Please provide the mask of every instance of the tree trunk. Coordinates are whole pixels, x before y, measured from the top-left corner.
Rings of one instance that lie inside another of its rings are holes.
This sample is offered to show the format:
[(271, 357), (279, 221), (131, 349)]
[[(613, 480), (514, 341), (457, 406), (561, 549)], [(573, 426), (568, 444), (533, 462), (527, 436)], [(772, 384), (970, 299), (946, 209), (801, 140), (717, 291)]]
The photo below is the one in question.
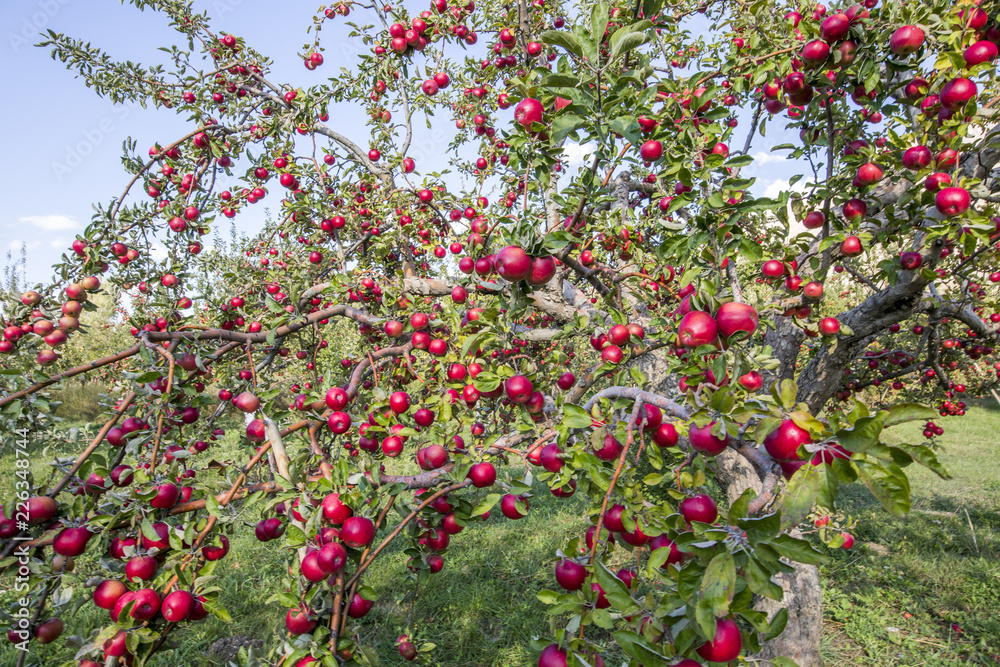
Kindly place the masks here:
[[(764, 598), (757, 600), (756, 608), (767, 613), (769, 618), (783, 608), (788, 609), (788, 620), (785, 631), (777, 638), (765, 644), (758, 657), (767, 666), (774, 657), (787, 657), (795, 660), (799, 667), (821, 667), (820, 644), (822, 621), (822, 597), (818, 569), (814, 566), (792, 563), (795, 571), (776, 577), (776, 581), (784, 590), (783, 600), (779, 602)], [(733, 503), (748, 487), (758, 493), (762, 488), (762, 481), (755, 468), (730, 448), (714, 459), (718, 469), (717, 481), (726, 488), (728, 503)], [(648, 378), (650, 391), (668, 396), (677, 393), (676, 382), (669, 376), (667, 363), (655, 353), (639, 358), (636, 365)]]
[[(780, 602), (766, 598), (758, 598), (755, 608), (766, 613), (769, 619), (782, 608), (788, 609), (788, 622), (784, 631), (779, 637), (765, 644), (757, 657), (769, 666), (771, 657), (787, 657), (793, 659), (801, 667), (820, 667), (822, 663), (820, 656), (820, 641), (822, 626), (822, 597), (818, 569), (814, 566), (790, 563), (796, 569), (792, 572), (779, 575), (775, 578), (784, 591), (784, 597)], [(742, 456), (731, 450), (727, 450), (715, 459), (719, 468), (718, 481), (726, 486), (728, 501), (732, 504), (748, 487), (758, 493), (763, 485), (756, 471)]]

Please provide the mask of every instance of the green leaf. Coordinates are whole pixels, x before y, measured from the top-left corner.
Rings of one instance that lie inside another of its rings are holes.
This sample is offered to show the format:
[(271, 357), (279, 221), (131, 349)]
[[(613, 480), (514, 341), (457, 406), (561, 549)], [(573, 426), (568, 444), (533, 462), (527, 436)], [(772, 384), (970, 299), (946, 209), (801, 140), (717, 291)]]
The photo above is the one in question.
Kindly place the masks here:
[(582, 54), (580, 44), (576, 37), (571, 32), (560, 30), (544, 31), (539, 37), (542, 42), (548, 44), (562, 47), (569, 52), (578, 57)]
[(772, 580), (772, 574), (765, 569), (766, 568), (751, 557), (744, 567), (744, 575), (750, 590), (756, 594), (776, 600), (781, 601), (783, 597), (783, 590), (781, 586)]
[(662, 654), (652, 645), (639, 635), (630, 631), (620, 631), (611, 633), (615, 641), (625, 653), (639, 661), (645, 667), (668, 667), (672, 666), (672, 661)]
[(544, 604), (550, 605), (555, 603), (558, 600), (559, 594), (555, 592), (550, 590), (544, 589), (538, 593), (536, 597)]
[(938, 417), (938, 413), (934, 410), (924, 405), (913, 403), (904, 403), (895, 405), (882, 412), (887, 413), (884, 419), (884, 427), (888, 428), (892, 426), (910, 421), (920, 420), (921, 421), (932, 420)]
[(753, 489), (746, 489), (736, 500), (729, 509), (729, 524), (735, 524), (737, 519), (741, 519), (747, 515), (747, 510), (750, 506), (750, 500), (754, 494)]
[[(782, 657), (776, 657), (771, 659), (771, 663), (772, 667), (799, 667), (797, 662), (790, 658), (781, 656)], [(787, 623), (787, 618), (785, 620)]]
[(918, 463), (928, 468), (943, 479), (951, 479), (951, 475), (938, 460), (934, 452), (927, 445), (919, 445), (899, 444), (897, 446), (908, 454), (914, 460)]
[(700, 594), (700, 601), (708, 604), (716, 617), (722, 617), (727, 615), (736, 589), (736, 570), (733, 555), (727, 552), (715, 556), (710, 562), (703, 576)]
[(781, 556), (790, 560), (810, 565), (817, 565), (825, 563), (828, 560), (825, 554), (817, 550), (807, 541), (793, 537), (787, 534), (783, 534), (775, 538), (771, 543)]
[(479, 516), (491, 510), (501, 498), (501, 494), (489, 494), (481, 500), (471, 512), (469, 516)]
[(563, 406), (564, 418), (562, 424), (568, 428), (583, 428), (590, 427), (592, 423), (590, 414), (580, 406), (573, 404), (566, 404)]
[(598, 560), (595, 569), (595, 573), (597, 581), (603, 590), (607, 599), (614, 607), (620, 611), (624, 611), (630, 609), (635, 606), (627, 587), (618, 577), (607, 568), (603, 561)]
[(909, 484), (906, 476), (899, 467), (891, 463), (879, 463), (870, 459), (863, 461), (857, 461), (857, 468), (862, 481), (884, 508), (895, 516), (902, 517), (909, 512), (911, 505)]
[(806, 465), (803, 466), (793, 475), (780, 499), (782, 514), (781, 527), (785, 529), (799, 524), (814, 506), (821, 482), (819, 466)]
[[(787, 608), (781, 608), (770, 621), (768, 632), (764, 636), (764, 641), (768, 641), (780, 635), (784, 630), (787, 624), (788, 618), (788, 612)], [(783, 660), (787, 660), (794, 666), (794, 662), (786, 658), (780, 658)], [(780, 664), (772, 660), (772, 665)]]
[(628, 32), (612, 45), (611, 54), (611, 60), (615, 59), (623, 53), (627, 53), (644, 44), (649, 40), (649, 35), (645, 32)]
[(861, 453), (866, 451), (878, 443), (880, 435), (883, 429), (883, 418), (880, 414), (873, 417), (863, 417), (857, 420), (852, 428), (839, 430), (835, 436), (843, 446), (852, 452)]
[(600, 42), (603, 38), (608, 26), (609, 5), (605, 0), (599, 0), (592, 6), (591, 17), (591, 24), (590, 26), (591, 34), (594, 40)]
[(793, 379), (781, 380), (778, 397), (783, 407), (787, 410), (795, 406), (797, 393), (797, 385)]
[(552, 128), (552, 141), (555, 142), (561, 141), (565, 136), (586, 124), (583, 118), (571, 113), (563, 113), (555, 116), (551, 124)]

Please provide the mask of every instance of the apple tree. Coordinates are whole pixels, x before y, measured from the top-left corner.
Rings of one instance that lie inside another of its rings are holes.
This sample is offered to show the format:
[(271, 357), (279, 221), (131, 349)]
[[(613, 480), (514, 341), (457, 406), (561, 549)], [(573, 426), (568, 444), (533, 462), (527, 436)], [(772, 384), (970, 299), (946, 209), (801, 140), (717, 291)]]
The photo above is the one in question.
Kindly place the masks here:
[[(403, 542), (416, 576), (432, 576), (448, 563), (447, 545), (492, 512), (514, 522), (531, 512), (533, 483), (541, 480), (556, 497), (584, 497), (579, 534), (562, 547), (539, 603), (551, 606), (552, 626), (537, 640), (538, 666), (603, 665), (606, 657), (645, 667), (731, 662), (755, 656), (783, 665), (818, 666), (822, 603), (816, 566), (829, 548), (850, 548), (854, 540), (836, 507), (840, 489), (860, 483), (893, 515), (910, 509), (906, 467), (918, 463), (946, 476), (935, 455), (940, 418), (963, 415), (962, 395), (989, 392), (996, 381), (997, 218), (994, 66), (1000, 27), (976, 1), (831, 6), (732, 0), (553, 3), (437, 0), (423, 7), (349, 1), (319, 8), (301, 53), (304, 83), (275, 81), (270, 58), (184, 0), (132, 0), (131, 5), (160, 13), (178, 35), (159, 66), (122, 61), (75, 37), (49, 32), (41, 44), (103, 98), (175, 110), (189, 128), (148, 148), (126, 145), (124, 181), (57, 264), (52, 282), (4, 298), (0, 412), (10, 435), (46, 419), (48, 388), (109, 366), (117, 378), (98, 433), (47, 482), (22, 470), (4, 499), (2, 569), (29, 568), (32, 617), (7, 635), (17, 645), (52, 642), (62, 630), (60, 610), (92, 604), (109, 612), (77, 657), (80, 665), (169, 664), (170, 645), (206, 615), (228, 616), (210, 579), (226, 562), (230, 534), (246, 529), (226, 508), (237, 505), (259, 518), (255, 535), (287, 557), (290, 572), (268, 610), (285, 618), (288, 634), (269, 641), (272, 665), (373, 665), (378, 658), (355, 633), (374, 603), (365, 572), (392, 541)], [(131, 340), (113, 354), (71, 367), (59, 355), (66, 340), (100, 334), (79, 322), (95, 293), (121, 290)], [(780, 147), (802, 170), (776, 197), (757, 196), (747, 170), (768, 131), (792, 138)], [(205, 234), (268, 206), (274, 215), (235, 255), (205, 246)], [(240, 416), (247, 460), (218, 467), (210, 455), (223, 413)], [(901, 443), (882, 434), (915, 419), (924, 423), (924, 442)], [(332, 30), (349, 31), (358, 55), (341, 57), (325, 41)], [(414, 145), (446, 125), (435, 159), (414, 159)], [(399, 640), (402, 659), (429, 661), (411, 640)], [(339, 121), (346, 108), (368, 120), (363, 128)], [(586, 147), (582, 165), (567, 160), (569, 147)], [(67, 586), (68, 576), (97, 583), (93, 590)], [(70, 575), (73, 558), (89, 570)]]

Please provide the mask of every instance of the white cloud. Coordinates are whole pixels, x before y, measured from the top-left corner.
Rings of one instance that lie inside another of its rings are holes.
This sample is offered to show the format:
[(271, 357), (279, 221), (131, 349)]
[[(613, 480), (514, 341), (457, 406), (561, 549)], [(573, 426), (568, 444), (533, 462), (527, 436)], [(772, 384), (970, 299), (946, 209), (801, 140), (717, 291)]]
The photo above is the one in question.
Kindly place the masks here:
[(32, 215), (18, 218), (19, 223), (32, 225), (46, 231), (62, 231), (75, 229), (79, 227), (79, 223), (67, 216), (61, 215)]
[(771, 182), (765, 190), (763, 196), (767, 198), (776, 198), (784, 191), (789, 189), (789, 181), (786, 179), (778, 179)]
[(805, 192), (805, 186), (804, 179), (800, 179), (794, 186), (790, 186), (789, 179), (775, 179), (769, 183), (763, 193), (762, 197), (773, 198), (777, 198), (783, 191), (801, 192)]
[(52, 238), (49, 242), (50, 247), (54, 249), (63, 250), (69, 248), (73, 241), (73, 238), (59, 236)]
[(776, 162), (782, 162), (789, 159), (784, 155), (760, 151), (753, 155), (754, 163), (756, 165), (761, 165)]
[(28, 242), (20, 240), (14, 240), (9, 243), (9, 249), (16, 252), (20, 252), (22, 246), (29, 250), (37, 247), (41, 245), (41, 241), (36, 241)]
[(165, 246), (159, 243), (155, 243), (150, 248), (150, 257), (156, 261), (161, 261), (166, 258), (168, 254)]
[(585, 157), (593, 153), (596, 146), (595, 142), (590, 142), (583, 144), (572, 142), (563, 145), (563, 154), (567, 157), (569, 166), (571, 167), (583, 164)]

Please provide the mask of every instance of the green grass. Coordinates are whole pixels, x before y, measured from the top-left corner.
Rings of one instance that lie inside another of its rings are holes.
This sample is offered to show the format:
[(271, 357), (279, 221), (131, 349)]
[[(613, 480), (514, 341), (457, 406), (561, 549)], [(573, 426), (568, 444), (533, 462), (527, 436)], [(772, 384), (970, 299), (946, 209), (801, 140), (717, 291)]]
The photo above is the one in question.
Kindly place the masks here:
[[(858, 520), (857, 544), (851, 551), (836, 553), (832, 562), (822, 569), (827, 626), (823, 645), (830, 665), (1000, 665), (1000, 528), (1000, 412), (993, 403), (971, 409), (965, 417), (943, 420), (942, 461), (954, 478), (946, 481), (915, 465), (908, 468), (912, 486), (913, 510), (904, 520), (887, 515), (861, 487), (849, 488), (843, 497), (843, 509)], [(907, 425), (900, 436), (915, 442), (920, 437), (918, 425)]]
[[(996, 616), (1000, 592), (1000, 452), (1000, 410), (990, 406), (973, 408), (965, 418), (944, 420), (941, 457), (955, 479), (946, 482), (913, 465), (910, 469), (915, 510), (904, 520), (886, 514), (860, 486), (846, 490), (842, 509), (858, 521), (855, 548), (836, 552), (822, 571), (825, 603), (824, 656), (831, 666), (996, 665), (1000, 660), (1000, 617)], [(505, 521), (496, 510), (485, 526), (475, 523), (452, 539), (443, 573), (433, 576), (414, 593), (414, 581), (404, 577), (407, 556), (394, 546), (371, 568), (367, 581), (380, 595), (376, 607), (358, 626), (360, 640), (377, 647), (387, 665), (404, 664), (394, 650), (394, 639), (409, 626), (417, 629), (416, 640), (437, 644), (430, 664), (449, 666), (534, 666), (531, 637), (549, 632), (545, 607), (534, 598), (539, 589), (553, 587), (550, 564), (556, 548), (582, 527), (580, 500), (556, 501), (539, 484), (529, 517), (517, 522)], [(262, 605), (276, 590), (285, 561), (272, 544), (260, 544), (247, 529), (232, 540), (232, 549), (216, 583), (223, 589), (223, 602), (235, 620), (230, 626), (213, 618), (178, 633), (178, 648), (153, 662), (160, 667), (179, 665), (207, 666), (221, 664), (208, 658), (206, 648), (219, 638), (236, 635), (260, 638), (269, 646), (283, 638), (283, 615), (278, 605)], [(47, 667), (69, 663), (75, 650), (61, 641), (55, 646), (37, 647), (32, 660)], [(68, 622), (64, 637), (85, 633), (107, 617), (88, 604)], [(229, 437), (212, 450), (218, 460), (237, 456), (239, 449)], [(97, 571), (97, 562), (89, 557), (80, 560), (77, 571), (84, 578)], [(0, 645), (0, 665), (14, 665), (14, 654), (6, 644)], [(7, 478), (12, 466), (8, 451), (0, 459), (0, 479)], [(911, 425), (898, 436), (919, 439), (919, 428)], [(44, 457), (35, 456), (36, 471), (44, 468)], [(10, 599), (2, 594), (6, 582), (0, 582), (0, 602)], [(36, 451), (43, 447), (39, 437), (33, 445)]]

